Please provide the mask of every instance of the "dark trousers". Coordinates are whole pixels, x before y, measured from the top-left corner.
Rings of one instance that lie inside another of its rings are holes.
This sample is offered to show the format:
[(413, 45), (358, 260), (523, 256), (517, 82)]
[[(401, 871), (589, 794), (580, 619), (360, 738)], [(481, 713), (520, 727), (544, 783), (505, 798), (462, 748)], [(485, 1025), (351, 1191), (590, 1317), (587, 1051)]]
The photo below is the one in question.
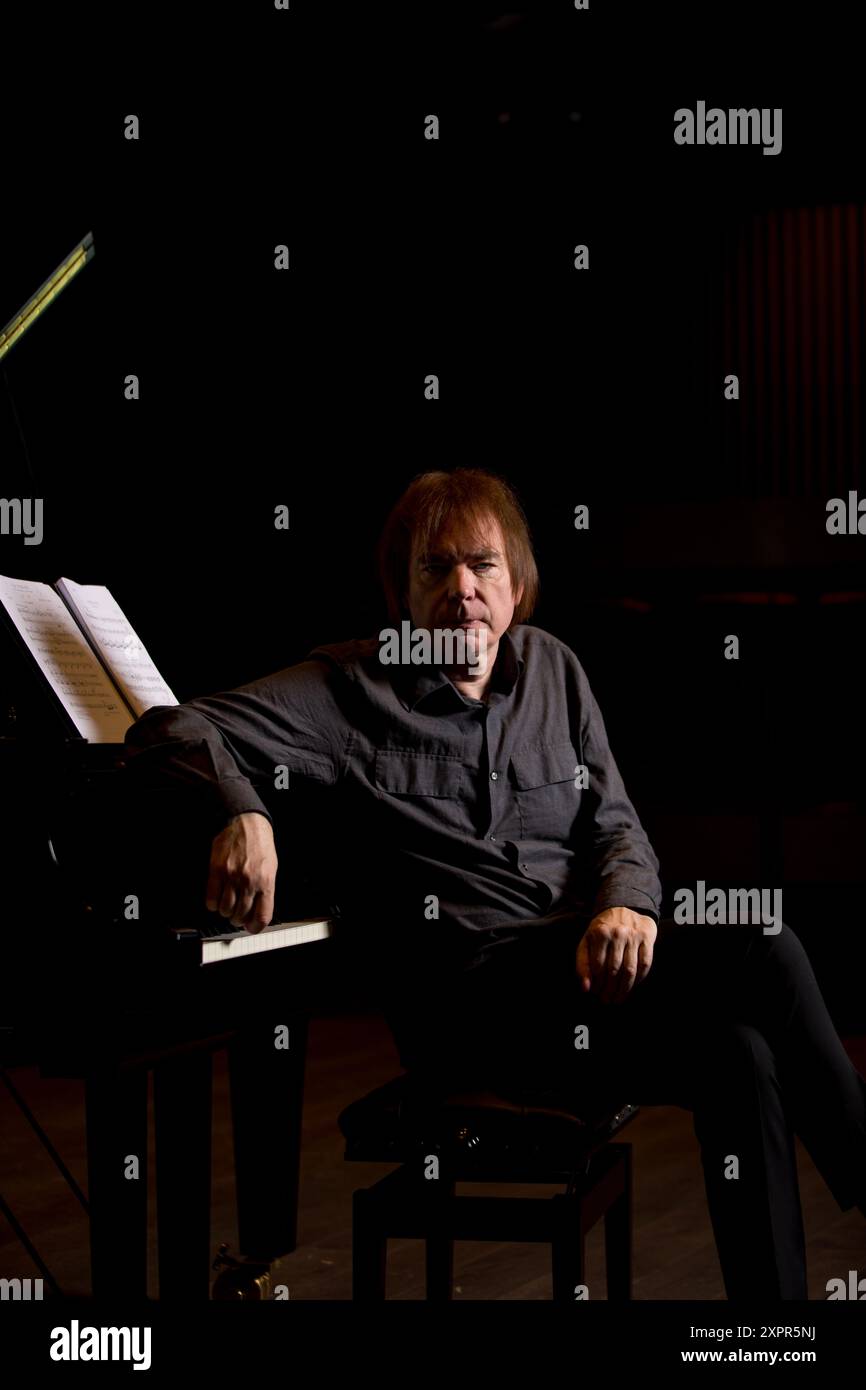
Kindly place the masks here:
[(505, 934), (476, 968), (446, 979), (422, 973), (391, 984), (384, 1009), (405, 1066), (439, 1080), (558, 1090), (573, 1097), (577, 1108), (603, 1104), (676, 1105), (690, 1109), (700, 1149), (709, 1209), (728, 1299), (798, 1300), (808, 1298), (804, 1238), (794, 1139), (799, 1136), (843, 1211), (866, 1200), (866, 1084), (842, 1047), (801, 942), (786, 924), (773, 936), (757, 925), (730, 927), (680, 925), (667, 918), (660, 925), (650, 974), (619, 1004), (606, 1004), (581, 990), (575, 974), (575, 951), (588, 919), (573, 919)]

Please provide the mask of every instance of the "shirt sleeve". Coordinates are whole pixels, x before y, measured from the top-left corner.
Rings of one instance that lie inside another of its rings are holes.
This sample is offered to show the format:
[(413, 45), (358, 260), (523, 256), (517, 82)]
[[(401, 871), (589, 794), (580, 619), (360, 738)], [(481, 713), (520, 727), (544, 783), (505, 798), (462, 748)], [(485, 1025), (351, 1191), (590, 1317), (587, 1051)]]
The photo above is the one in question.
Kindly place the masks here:
[(345, 742), (345, 724), (333, 684), (334, 674), (324, 662), (309, 659), (231, 691), (194, 699), (176, 706), (154, 706), (128, 729), (125, 738), (130, 773), (142, 784), (166, 790), (181, 788), (197, 797), (225, 823), (241, 813), (257, 811), (272, 821), (276, 797), (289, 795), (293, 776), (322, 785), (333, 785), (341, 775)]
[(575, 658), (580, 716), (579, 731), (581, 761), (588, 769), (588, 787), (584, 790), (577, 829), (580, 852), (588, 855), (594, 897), (593, 912), (597, 914), (609, 907), (623, 906), (654, 917), (658, 926), (662, 901), (662, 887), (659, 877), (659, 863), (626, 790), (608, 741), (604, 720), (583, 668)]

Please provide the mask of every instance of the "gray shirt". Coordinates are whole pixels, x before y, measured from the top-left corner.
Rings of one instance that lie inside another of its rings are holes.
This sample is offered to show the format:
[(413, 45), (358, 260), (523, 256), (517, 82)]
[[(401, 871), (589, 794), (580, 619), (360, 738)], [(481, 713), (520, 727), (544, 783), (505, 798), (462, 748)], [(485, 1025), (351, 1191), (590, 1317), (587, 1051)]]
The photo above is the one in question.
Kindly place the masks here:
[[(502, 635), (484, 703), (462, 695), (439, 667), (382, 664), (377, 637), (317, 647), (303, 661), (233, 690), (147, 711), (127, 732), (131, 766), (201, 791), (220, 819), (258, 810), (274, 824), (280, 859), (278, 878), (306, 856), (297, 816), (311, 790), (319, 819), (309, 821), (340, 910), (366, 916), (383, 938), (471, 955), (484, 933), (575, 913), (592, 916), (609, 906), (626, 906), (659, 919), (662, 895), (657, 859), (623, 785), (587, 675), (570, 647), (543, 629), (523, 624)], [(288, 826), (292, 844), (280, 846), (279, 833)], [(581, 787), (580, 767), (587, 769), (588, 785)]]

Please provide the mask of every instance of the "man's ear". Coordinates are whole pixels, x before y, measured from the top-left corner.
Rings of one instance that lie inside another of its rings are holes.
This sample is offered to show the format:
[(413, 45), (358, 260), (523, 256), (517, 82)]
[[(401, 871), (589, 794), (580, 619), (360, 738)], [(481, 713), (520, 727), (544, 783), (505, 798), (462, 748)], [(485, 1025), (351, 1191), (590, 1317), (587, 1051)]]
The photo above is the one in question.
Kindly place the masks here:
[(519, 605), (522, 599), (525, 587), (525, 585), (521, 584), (518, 591), (514, 597), (514, 604), (515, 608)]

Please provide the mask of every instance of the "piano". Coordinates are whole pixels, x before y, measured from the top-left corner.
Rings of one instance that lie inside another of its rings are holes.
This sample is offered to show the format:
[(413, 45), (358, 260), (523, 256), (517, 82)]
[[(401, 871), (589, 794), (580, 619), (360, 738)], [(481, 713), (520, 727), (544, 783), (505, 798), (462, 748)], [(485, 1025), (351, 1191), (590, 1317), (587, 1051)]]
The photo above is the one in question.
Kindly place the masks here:
[[(301, 880), (290, 884), (281, 918), (254, 936), (204, 908), (205, 877), (181, 864), (192, 895), (167, 901), (164, 921), (151, 898), (143, 921), (124, 921), (117, 895), (118, 859), (136, 848), (144, 807), (122, 744), (92, 742), (80, 737), (8, 623), (0, 621), (0, 807), (8, 827), (4, 839), (5, 966), (0, 994), (0, 1066), (37, 1065), (41, 1075), (84, 1080), (88, 1155), (87, 1197), (79, 1191), (26, 1107), (21, 1107), (90, 1217), (92, 1292), (97, 1299), (116, 1294), (118, 1270), (122, 1268), (124, 1295), (146, 1297), (147, 1082), (153, 1071), (156, 1132), (160, 1298), (208, 1299), (210, 1292), (211, 1061), (217, 1047), (229, 1053), (241, 1254), (262, 1264), (295, 1249), (306, 1032), (311, 995), (328, 979), (321, 952), (330, 952), (340, 910)], [(92, 236), (41, 287), (0, 335), (5, 355), (94, 253)], [(12, 419), (21, 445), (20, 422), (5, 369), (0, 369), (0, 424)], [(123, 1155), (139, 1156), (139, 1182), (125, 1179)], [(289, 1046), (274, 1046), (275, 1027), (284, 1030)], [(27, 459), (31, 492), (39, 495)]]
[[(204, 881), (161, 922), (151, 900), (145, 923), (124, 922), (113, 893), (118, 852), (135, 847), (137, 794), (125, 767), (124, 746), (80, 738), (10, 624), (0, 619), (0, 808), (4, 822), (4, 968), (0, 978), (0, 1067), (37, 1066), (43, 1076), (83, 1079), (88, 1140), (88, 1193), (83, 1194), (14, 1087), (14, 1073), (3, 1070), (8, 1088), (89, 1216), (92, 1289), (97, 1299), (117, 1294), (118, 1269), (124, 1271), (124, 1295), (145, 1299), (147, 1261), (147, 1077), (153, 1072), (156, 1128), (159, 1298), (210, 1298), (211, 1059), (216, 1048), (229, 1049), (240, 1253), (265, 1263), (295, 1249), (306, 1033), (311, 996), (326, 986), (338, 911), (301, 881), (290, 884), (282, 919), (254, 936), (204, 909)], [(7, 492), (43, 497), (12, 391), (18, 341), (36, 342), (43, 313), (67, 314), (67, 286), (96, 256), (92, 236), (87, 236), (0, 331), (0, 446)], [(4, 534), (4, 571), (24, 577), (44, 562), (41, 551)], [(8, 1212), (51, 1292), (62, 1290)], [(139, 1182), (124, 1179), (124, 1155), (139, 1155)], [(40, 390), (40, 373), (32, 373), (28, 384), (31, 415)], [(289, 1047), (274, 1047), (274, 1027), (284, 1031)]]

